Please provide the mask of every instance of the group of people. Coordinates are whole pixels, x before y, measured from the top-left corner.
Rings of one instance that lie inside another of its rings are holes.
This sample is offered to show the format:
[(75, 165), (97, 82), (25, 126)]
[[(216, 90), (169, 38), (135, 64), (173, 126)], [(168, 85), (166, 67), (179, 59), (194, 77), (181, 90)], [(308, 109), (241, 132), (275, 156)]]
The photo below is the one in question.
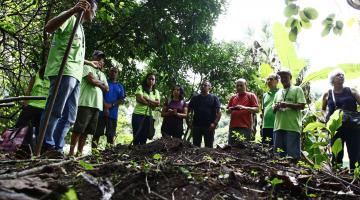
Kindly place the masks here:
[[(96, 148), (100, 137), (106, 128), (107, 139), (110, 144), (114, 143), (119, 105), (124, 102), (125, 94), (123, 86), (117, 82), (118, 69), (114, 67), (110, 69), (108, 81), (102, 71), (104, 67), (105, 54), (100, 51), (94, 51), (92, 61), (85, 60), (85, 38), (82, 22), (91, 22), (95, 15), (97, 5), (95, 0), (80, 0), (75, 6), (52, 19), (45, 25), (45, 31), (54, 34), (46, 68), (40, 70), (31, 82), (32, 90), (28, 93), (35, 96), (46, 96), (50, 98), (54, 95), (55, 83), (68, 40), (75, 24), (76, 19), (75, 14), (84, 10), (84, 16), (76, 32), (60, 84), (58, 92), (45, 134), (42, 151), (45, 155), (62, 155), (64, 144), (64, 139), (70, 128), (74, 124), (73, 132), (71, 136), (70, 155), (75, 155), (75, 146), (78, 145), (78, 154), (81, 154), (88, 134), (93, 134), (92, 147)], [(300, 159), (300, 134), (302, 130), (302, 112), (306, 103), (304, 93), (301, 87), (292, 85), (292, 74), (288, 69), (283, 69), (274, 74), (269, 75), (266, 80), (269, 91), (264, 94), (260, 106), (257, 96), (247, 90), (247, 81), (242, 78), (235, 81), (236, 94), (231, 97), (225, 110), (230, 116), (229, 134), (228, 141), (229, 145), (235, 145), (240, 136), (249, 141), (253, 133), (254, 115), (261, 111), (262, 115), (262, 127), (261, 132), (262, 142), (273, 145), (275, 152), (282, 156), (290, 156), (296, 159)], [(188, 104), (184, 98), (184, 90), (181, 85), (175, 85), (172, 91), (170, 99), (163, 103), (161, 115), (164, 119), (161, 128), (162, 136), (181, 138), (184, 133), (184, 121), (191, 115), (193, 121), (187, 125), (192, 129), (193, 144), (200, 147), (203, 139), (206, 147), (213, 148), (215, 130), (221, 117), (220, 104), (219, 98), (210, 92), (212, 87), (210, 81), (202, 81), (199, 94), (192, 97)], [(135, 91), (136, 103), (132, 117), (133, 139), (133, 145), (145, 144), (154, 127), (153, 113), (155, 108), (160, 106), (160, 93), (156, 88), (156, 75), (149, 72)], [(330, 79), (333, 89), (324, 94), (323, 105), (323, 110), (327, 112), (327, 120), (336, 108), (354, 111), (360, 102), (359, 92), (343, 86), (344, 80), (344, 73), (340, 71), (331, 75)], [(17, 126), (22, 126), (26, 120), (32, 120), (37, 129), (44, 127), (44, 110), (50, 105), (44, 101), (28, 102), (18, 121)], [(347, 143), (350, 159), (350, 166), (354, 169), (355, 162), (359, 160), (360, 145), (358, 145), (358, 136), (346, 127), (342, 127), (333, 139), (340, 138)], [(278, 88), (278, 81), (282, 82), (283, 88)], [(337, 159), (339, 163), (342, 159), (342, 154)], [(31, 138), (25, 139), (30, 143)]]
[[(125, 96), (124, 87), (117, 80), (119, 69), (113, 66), (109, 71), (109, 78), (108, 80), (103, 72), (105, 61), (105, 54), (101, 51), (95, 50), (93, 54), (92, 61), (85, 60), (85, 37), (82, 23), (87, 22), (91, 22), (95, 16), (97, 8), (96, 0), (80, 0), (75, 6), (48, 21), (45, 27), (46, 32), (53, 34), (53, 38), (45, 69), (41, 68), (36, 76), (32, 79), (29, 90), (31, 95), (36, 96), (45, 96), (52, 100), (54, 95), (56, 82), (60, 66), (65, 53), (69, 38), (75, 26), (76, 19), (75, 15), (81, 11), (85, 12), (76, 31), (59, 86), (59, 88), (47, 126), (45, 124), (45, 115), (44, 110), (48, 110), (50, 101), (43, 101), (29, 102), (22, 112), (16, 124), (17, 127), (24, 126), (31, 120), (35, 128), (35, 135), (38, 136), (39, 130), (45, 129), (45, 133), (44, 140), (39, 142), (42, 144), (41, 154), (45, 156), (54, 158), (59, 157), (63, 157), (63, 149), (65, 142), (65, 137), (69, 131), (71, 126), (74, 125), (71, 137), (70, 155), (74, 155), (75, 146), (78, 145), (77, 154), (81, 154), (88, 134), (94, 135), (92, 143), (92, 147), (96, 148), (100, 137), (106, 128), (107, 142), (113, 144), (116, 131), (118, 108), (120, 104), (124, 102)], [(27, 135), (19, 152), (24, 152), (27, 157), (32, 150), (34, 141), (32, 133)]]

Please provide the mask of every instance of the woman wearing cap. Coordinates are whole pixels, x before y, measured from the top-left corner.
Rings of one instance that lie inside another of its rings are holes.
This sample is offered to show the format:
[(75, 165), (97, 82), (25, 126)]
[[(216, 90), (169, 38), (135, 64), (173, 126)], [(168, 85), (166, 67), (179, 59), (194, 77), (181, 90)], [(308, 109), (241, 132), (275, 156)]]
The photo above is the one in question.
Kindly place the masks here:
[(187, 118), (187, 114), (188, 108), (186, 102), (182, 99), (184, 99), (184, 92), (183, 88), (179, 85), (177, 85), (173, 88), (170, 101), (165, 103), (163, 107), (161, 115), (164, 119), (162, 124), (161, 131), (163, 137), (170, 136), (178, 138), (181, 138), (183, 134), (183, 119)]
[[(326, 120), (327, 122), (336, 109), (340, 109), (344, 111), (357, 111), (357, 104), (360, 104), (360, 97), (359, 92), (354, 89), (348, 87), (344, 87), (345, 76), (344, 72), (340, 69), (336, 69), (329, 73), (329, 81), (333, 88), (331, 89), (323, 95), (322, 109), (326, 115)], [(355, 162), (360, 162), (360, 132), (345, 125), (340, 127), (335, 135), (331, 140), (331, 146), (339, 138), (341, 138), (343, 147), (344, 142), (346, 142), (350, 163), (350, 169), (355, 169)], [(338, 154), (338, 156), (333, 158), (333, 163), (342, 165), (342, 161), (344, 153), (343, 150)]]
[(149, 135), (149, 131), (152, 125), (152, 121), (153, 109), (160, 105), (160, 92), (156, 89), (155, 80), (155, 74), (150, 73), (145, 76), (145, 78), (137, 89), (136, 92), (136, 105), (132, 117), (133, 139), (133, 145), (145, 144)]

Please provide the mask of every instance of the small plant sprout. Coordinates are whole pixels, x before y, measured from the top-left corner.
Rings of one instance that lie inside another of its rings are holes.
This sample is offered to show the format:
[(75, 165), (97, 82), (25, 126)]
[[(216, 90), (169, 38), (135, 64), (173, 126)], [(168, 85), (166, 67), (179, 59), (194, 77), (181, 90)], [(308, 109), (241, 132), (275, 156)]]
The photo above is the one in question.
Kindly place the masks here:
[(282, 179), (278, 179), (276, 176), (275, 178), (271, 180), (267, 180), (271, 185), (272, 187), (270, 195), (270, 198), (274, 197), (273, 196), (273, 194), (275, 190), (276, 185), (283, 183), (283, 180)]
[(251, 170), (251, 176), (256, 177), (258, 175), (258, 171), (254, 170)]
[(231, 136), (235, 138), (235, 140), (242, 142), (246, 140), (246, 137), (244, 136), (245, 135), (239, 132), (234, 132), (234, 134), (235, 135)]
[(284, 153), (284, 150), (280, 148), (277, 148), (276, 151), (278, 153)]

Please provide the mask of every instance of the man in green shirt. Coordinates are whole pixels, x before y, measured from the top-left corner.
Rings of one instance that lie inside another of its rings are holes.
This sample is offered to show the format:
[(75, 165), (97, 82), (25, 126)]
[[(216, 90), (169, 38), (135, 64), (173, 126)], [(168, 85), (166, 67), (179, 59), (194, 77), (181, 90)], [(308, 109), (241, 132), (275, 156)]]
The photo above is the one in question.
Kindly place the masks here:
[(78, 142), (78, 150), (77, 155), (81, 155), (87, 138), (87, 134), (95, 135), (96, 128), (98, 121), (99, 111), (103, 111), (103, 92), (106, 93), (109, 89), (107, 82), (106, 76), (102, 71), (104, 64), (105, 55), (103, 52), (95, 50), (93, 54), (93, 60), (99, 62), (98, 69), (88, 65), (84, 65), (83, 79), (81, 83), (81, 92), (79, 101), (78, 114), (73, 128), (73, 132), (71, 136), (71, 142), (69, 156), (73, 156), (75, 147)]
[[(71, 49), (66, 62), (62, 79), (60, 83), (58, 92), (45, 134), (42, 151), (45, 156), (54, 158), (63, 157), (63, 153), (64, 139), (71, 125), (75, 121), (80, 93), (80, 83), (82, 76), (85, 53), (85, 38), (82, 25), (80, 24), (76, 32)], [(46, 32), (53, 34), (53, 38), (44, 75), (50, 79), (49, 99), (54, 95), (55, 83), (62, 60), (64, 56), (66, 47), (75, 24), (76, 19), (75, 15), (81, 11), (85, 11), (81, 23), (86, 22), (91, 22), (95, 15), (97, 5), (95, 0), (79, 0), (79, 2), (73, 7), (68, 10), (63, 12), (49, 21), (48, 22), (45, 27)], [(43, 114), (40, 127), (44, 127), (44, 116)], [(48, 109), (48, 101), (45, 110)]]
[(273, 131), (275, 118), (275, 114), (272, 109), (272, 106), (274, 101), (275, 95), (278, 90), (278, 86), (277, 88), (279, 78), (281, 78), (276, 74), (271, 74), (267, 77), (266, 82), (267, 87), (268, 85), (269, 91), (265, 93), (264, 92), (262, 103), (262, 128), (261, 133), (262, 139), (262, 143), (266, 143), (270, 145), (273, 145)]
[(300, 136), (302, 124), (302, 116), (301, 111), (304, 107), (306, 102), (304, 94), (302, 88), (298, 86), (291, 86), (291, 80), (292, 76), (290, 71), (288, 69), (284, 69), (277, 72), (280, 77), (283, 88), (278, 91), (275, 96), (273, 107), (273, 111), (275, 112), (274, 133), (274, 149), (276, 153), (280, 153), (280, 156), (291, 156), (296, 160), (300, 158)]

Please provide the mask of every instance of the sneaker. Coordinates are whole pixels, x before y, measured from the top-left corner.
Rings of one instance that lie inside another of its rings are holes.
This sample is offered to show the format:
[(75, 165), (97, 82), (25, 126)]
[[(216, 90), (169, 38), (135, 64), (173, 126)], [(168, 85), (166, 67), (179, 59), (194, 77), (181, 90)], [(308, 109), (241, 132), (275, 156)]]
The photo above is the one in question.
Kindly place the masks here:
[(51, 147), (49, 147), (45, 148), (42, 152), (43, 152), (41, 156), (42, 157), (44, 157), (50, 159), (65, 159), (65, 157), (63, 153)]

